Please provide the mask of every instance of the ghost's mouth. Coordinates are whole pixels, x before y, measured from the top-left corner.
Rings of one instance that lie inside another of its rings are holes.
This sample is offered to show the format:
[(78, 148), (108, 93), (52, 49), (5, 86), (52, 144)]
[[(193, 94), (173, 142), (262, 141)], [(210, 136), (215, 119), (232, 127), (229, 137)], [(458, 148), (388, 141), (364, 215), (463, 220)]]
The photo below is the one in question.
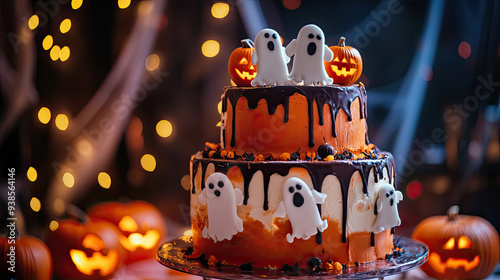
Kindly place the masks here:
[(219, 190), (215, 190), (214, 193), (215, 196), (218, 197), (221, 195), (220, 191)]
[(313, 55), (316, 53), (316, 48), (317, 50), (316, 44), (314, 42), (310, 42), (312, 43), (309, 43), (307, 49), (307, 53), (312, 56)]
[(301, 207), (304, 203), (304, 199), (302, 195), (298, 192), (295, 192), (293, 196), (293, 202), (294, 206), (299, 207)]
[(270, 41), (269, 41), (267, 45), (267, 46), (270, 51), (274, 51), (275, 47), (275, 46), (274, 42)]

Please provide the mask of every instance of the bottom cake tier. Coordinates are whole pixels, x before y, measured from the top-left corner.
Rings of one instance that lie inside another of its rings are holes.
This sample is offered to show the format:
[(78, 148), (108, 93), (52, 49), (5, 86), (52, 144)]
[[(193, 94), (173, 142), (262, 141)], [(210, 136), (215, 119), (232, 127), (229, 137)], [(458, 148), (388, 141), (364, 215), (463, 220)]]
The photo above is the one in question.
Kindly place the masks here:
[(286, 264), (291, 266), (295, 264), (302, 268), (309, 267), (310, 258), (318, 258), (324, 265), (334, 262), (349, 266), (384, 258), (393, 253), (393, 228), (400, 224), (397, 206), (403, 195), (394, 189), (394, 164), (392, 154), (381, 153), (371, 158), (325, 161), (252, 161), (204, 158), (201, 152), (191, 156), (191, 192), (190, 213), (193, 235), (193, 256), (204, 254), (207, 259), (233, 265), (252, 263), (254, 267), (281, 267)]

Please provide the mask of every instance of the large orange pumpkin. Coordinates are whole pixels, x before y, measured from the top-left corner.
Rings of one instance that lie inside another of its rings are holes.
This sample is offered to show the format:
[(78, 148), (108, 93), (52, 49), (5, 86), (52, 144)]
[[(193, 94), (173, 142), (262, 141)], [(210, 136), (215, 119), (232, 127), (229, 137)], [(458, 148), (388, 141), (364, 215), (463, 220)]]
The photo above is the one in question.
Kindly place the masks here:
[(95, 279), (108, 279), (112, 277), (122, 263), (123, 259), (123, 250), (119, 243), (119, 232), (115, 225), (107, 221), (92, 217), (83, 222), (81, 222), (69, 219), (60, 221), (57, 229), (47, 231), (46, 238), (47, 245), (51, 251), (54, 261), (54, 271), (57, 277), (64, 279), (80, 279), (84, 280)]
[(231, 53), (228, 64), (228, 71), (232, 81), (238, 86), (251, 87), (251, 81), (255, 78), (257, 71), (256, 65), (251, 64), (251, 60), (252, 52), (254, 51), (253, 42), (249, 39), (241, 40), (242, 46), (236, 49)]
[(440, 279), (481, 279), (485, 278), (492, 273), (498, 262), (499, 258), (499, 235), (493, 226), (486, 220), (476, 216), (458, 215), (458, 206), (452, 206), (448, 211), (447, 216), (435, 216), (427, 218), (417, 225), (412, 235), (412, 238), (422, 241), (429, 247), (429, 260), (421, 266), (422, 270), (432, 277)]
[(15, 238), (0, 237), (0, 279), (12, 279), (35, 280), (48, 280), (52, 279), (52, 258), (49, 250), (45, 244), (40, 240), (34, 237), (28, 236), (23, 236)]
[(160, 242), (165, 241), (167, 234), (167, 230), (164, 218), (158, 209), (153, 205), (144, 201), (133, 201), (128, 203), (114, 202), (104, 202), (96, 205), (88, 210), (89, 216), (101, 218), (106, 220), (117, 226), (121, 231), (119, 239), (121, 245), (126, 250), (125, 263), (129, 263), (151, 258), (155, 258)]
[(355, 48), (345, 45), (345, 37), (341, 37), (337, 46), (331, 46), (330, 49), (332, 50), (334, 57), (330, 62), (324, 61), (325, 69), (329, 76), (333, 79), (335, 84), (344, 84), (346, 85), (354, 83), (358, 80), (361, 75), (363, 67), (362, 59), (360, 54)]

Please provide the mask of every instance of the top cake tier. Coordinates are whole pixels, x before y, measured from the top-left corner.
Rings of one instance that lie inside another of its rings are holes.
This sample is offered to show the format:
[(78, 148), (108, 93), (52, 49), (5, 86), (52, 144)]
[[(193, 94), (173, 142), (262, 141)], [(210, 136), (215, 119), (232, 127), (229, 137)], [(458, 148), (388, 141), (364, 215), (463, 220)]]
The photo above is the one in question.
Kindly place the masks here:
[(355, 154), (359, 154), (365, 150), (368, 143), (366, 119), (366, 103), (367, 99), (365, 87), (361, 83), (347, 86), (278, 86), (253, 88), (247, 87), (231, 87), (225, 88), (222, 98), (222, 112), (221, 143), (224, 149), (240, 154), (251, 153), (279, 158), (281, 154), (299, 152), (303, 158), (316, 154), (320, 145), (329, 143), (338, 153), (347, 150)]

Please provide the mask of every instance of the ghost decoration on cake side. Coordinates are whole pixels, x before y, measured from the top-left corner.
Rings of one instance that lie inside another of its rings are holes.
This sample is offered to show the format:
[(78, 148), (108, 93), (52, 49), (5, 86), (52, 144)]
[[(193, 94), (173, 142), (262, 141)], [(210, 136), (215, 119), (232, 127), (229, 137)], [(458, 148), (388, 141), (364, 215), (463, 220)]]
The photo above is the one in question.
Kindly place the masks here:
[(401, 221), (399, 217), (397, 206), (402, 199), (403, 201), (403, 196), (400, 191), (396, 191), (392, 185), (388, 184), (384, 184), (379, 187), (378, 192), (378, 198), (376, 202), (376, 214), (377, 216), (375, 224), (373, 226), (373, 232), (376, 234), (400, 225)]
[(317, 26), (312, 23), (301, 28), (297, 36), (297, 39), (293, 39), (286, 47), (286, 55), (291, 57), (294, 54), (294, 61), (292, 71), (288, 76), (298, 83), (303, 82), (304, 85), (320, 85), (324, 86), (333, 84), (333, 79), (328, 76), (324, 66), (324, 61), (331, 61), (333, 58), (333, 53), (329, 47), (325, 43), (325, 37), (322, 30)]
[(243, 222), (237, 214), (237, 206), (242, 205), (243, 201), (243, 196), (241, 190), (234, 188), (228, 177), (224, 173), (215, 172), (208, 177), (205, 182), (205, 187), (198, 198), (199, 202), (203, 205), (207, 204), (208, 220), (208, 227), (203, 228), (202, 235), (205, 238), (212, 238), (215, 242), (225, 240), (231, 240), (234, 235), (243, 231)]
[(325, 200), (327, 195), (312, 189), (312, 191), (304, 181), (296, 177), (293, 177), (286, 180), (283, 185), (282, 192), (283, 199), (279, 204), (277, 209), (273, 215), (277, 217), (282, 217), (288, 216), (292, 226), (292, 234), (288, 233), (286, 237), (289, 243), (293, 242), (294, 238), (306, 240), (319, 232), (323, 232), (328, 226), (327, 220), (322, 220), (318, 209), (317, 204), (322, 204)]
[(251, 82), (252, 87), (260, 86), (285, 85), (291, 84), (291, 79), (288, 78), (288, 72), (287, 63), (291, 60), (285, 53), (285, 49), (282, 45), (281, 38), (275, 30), (267, 28), (260, 31), (255, 38), (255, 49), (252, 54), (252, 64), (257, 65), (257, 73), (255, 77)]

